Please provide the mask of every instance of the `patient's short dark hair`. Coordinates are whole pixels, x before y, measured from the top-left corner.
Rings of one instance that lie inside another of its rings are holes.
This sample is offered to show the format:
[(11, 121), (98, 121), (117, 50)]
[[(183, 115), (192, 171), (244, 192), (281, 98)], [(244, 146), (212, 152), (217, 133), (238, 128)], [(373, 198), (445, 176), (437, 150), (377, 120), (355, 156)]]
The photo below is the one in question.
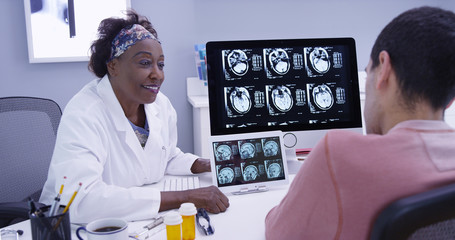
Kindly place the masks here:
[(379, 53), (384, 50), (390, 55), (392, 66), (397, 75), (403, 97), (407, 104), (412, 108), (414, 107), (413, 103), (423, 100), (429, 102), (434, 109), (445, 108), (450, 101), (455, 97), (455, 15), (453, 12), (433, 7), (421, 7), (406, 11), (395, 18), (385, 27), (379, 35), (372, 49), (371, 56), (373, 68), (379, 65)]

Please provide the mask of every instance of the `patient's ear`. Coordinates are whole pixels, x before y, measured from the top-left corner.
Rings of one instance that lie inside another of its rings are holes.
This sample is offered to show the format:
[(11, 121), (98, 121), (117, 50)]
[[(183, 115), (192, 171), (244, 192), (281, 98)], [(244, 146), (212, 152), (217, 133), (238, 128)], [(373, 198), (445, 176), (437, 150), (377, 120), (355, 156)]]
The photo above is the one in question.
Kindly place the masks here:
[(390, 78), (392, 75), (392, 69), (390, 56), (387, 51), (382, 50), (384, 51), (381, 51), (378, 57), (379, 59), (379, 64), (377, 68), (378, 73), (377, 74), (376, 88), (379, 89), (386, 87), (390, 84)]

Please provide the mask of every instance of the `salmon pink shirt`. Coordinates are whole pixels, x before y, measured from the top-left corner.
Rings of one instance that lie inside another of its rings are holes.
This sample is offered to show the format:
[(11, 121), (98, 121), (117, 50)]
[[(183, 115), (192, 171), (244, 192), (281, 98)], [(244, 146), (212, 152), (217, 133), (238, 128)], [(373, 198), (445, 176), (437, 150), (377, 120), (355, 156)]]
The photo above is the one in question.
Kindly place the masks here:
[(385, 135), (370, 134), (366, 136), (351, 132), (339, 130), (330, 131), (317, 145), (305, 161), (292, 183), (287, 194), (281, 202), (269, 212), (265, 220), (267, 239), (308, 239), (312, 240), (343, 239), (349, 240), (368, 239), (370, 230), (378, 214), (391, 202), (410, 195), (455, 182), (455, 131), (442, 121), (410, 120), (398, 124)]

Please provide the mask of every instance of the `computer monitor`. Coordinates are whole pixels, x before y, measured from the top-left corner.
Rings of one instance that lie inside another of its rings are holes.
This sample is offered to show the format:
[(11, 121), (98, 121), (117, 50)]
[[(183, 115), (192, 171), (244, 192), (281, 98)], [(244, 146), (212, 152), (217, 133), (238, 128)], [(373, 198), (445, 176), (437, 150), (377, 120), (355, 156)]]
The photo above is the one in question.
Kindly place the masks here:
[(214, 41), (206, 43), (206, 50), (208, 77), (208, 89), (211, 135), (219, 135), (278, 130), (284, 131), (284, 146), (293, 150), (297, 149), (312, 148), (325, 134), (328, 129), (348, 129), (362, 133), (362, 124), (355, 42), (353, 38), (327, 38), (320, 39), (247, 40), (237, 41)]

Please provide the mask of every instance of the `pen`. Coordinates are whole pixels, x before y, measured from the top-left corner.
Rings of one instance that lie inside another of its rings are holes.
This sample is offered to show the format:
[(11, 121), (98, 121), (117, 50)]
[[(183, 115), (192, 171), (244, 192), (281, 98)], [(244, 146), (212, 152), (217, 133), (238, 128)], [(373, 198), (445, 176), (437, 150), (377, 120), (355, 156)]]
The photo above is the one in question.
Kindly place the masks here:
[[(59, 206), (58, 208), (58, 206), (60, 199), (60, 197), (63, 191), (64, 185), (64, 183), (61, 184), (60, 190), (56, 197), (54, 198), (54, 202), (51, 207), (49, 212), (49, 216), (53, 216), (57, 214)], [(66, 180), (66, 176), (64, 176), (64, 181)]]
[(79, 191), (81, 187), (82, 183), (80, 181), (78, 188), (73, 194), (71, 198), (66, 206), (63, 211), (62, 214), (55, 225), (53, 231), (55, 231), (57, 229), (63, 218), (65, 213), (67, 212), (75, 197)]
[(29, 197), (28, 200), (28, 204), (30, 211), (30, 215), (33, 216), (43, 217), (44, 216), (42, 210), (37, 208), (36, 209), (36, 205), (35, 203), (31, 197)]
[(30, 214), (34, 214), (36, 211), (37, 210), (34, 202), (32, 198), (30, 196), (28, 199), (28, 205), (30, 210)]
[(163, 223), (163, 217), (161, 216), (157, 217), (159, 218), (154, 219), (154, 221), (153, 222), (149, 224), (144, 226), (142, 231), (138, 233), (134, 233), (129, 236), (136, 238), (138, 238), (142, 235), (146, 233), (157, 226)]

